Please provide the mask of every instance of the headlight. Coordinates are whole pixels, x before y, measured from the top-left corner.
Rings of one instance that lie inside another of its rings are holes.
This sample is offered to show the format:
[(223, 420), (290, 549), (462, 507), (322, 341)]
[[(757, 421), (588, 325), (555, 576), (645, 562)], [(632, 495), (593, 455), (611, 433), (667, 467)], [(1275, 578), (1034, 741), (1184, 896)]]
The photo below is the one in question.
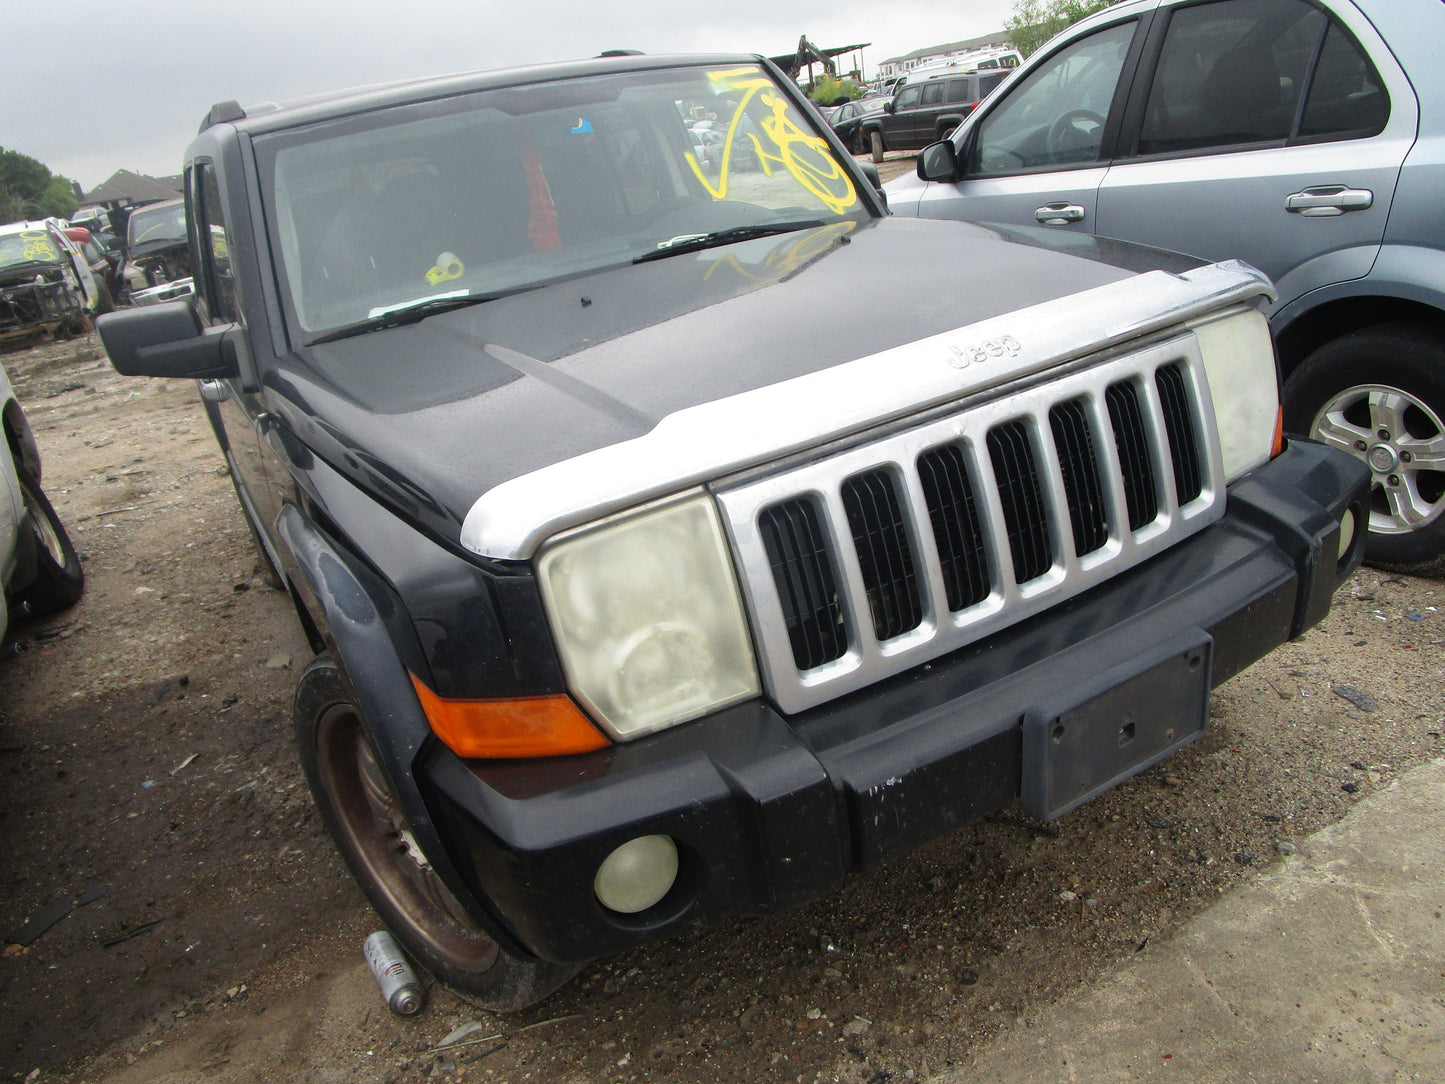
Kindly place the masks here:
[(720, 522), (712, 499), (702, 496), (649, 510), (569, 536), (546, 549), (537, 563), (541, 590), (571, 691), (610, 734), (623, 741), (672, 726), (758, 694), (760, 686), (739, 592)]
[(1275, 354), (1267, 321), (1259, 311), (1247, 310), (1193, 325), (1210, 387), (1226, 478), (1230, 481), (1268, 461), (1273, 447), (1279, 404)]

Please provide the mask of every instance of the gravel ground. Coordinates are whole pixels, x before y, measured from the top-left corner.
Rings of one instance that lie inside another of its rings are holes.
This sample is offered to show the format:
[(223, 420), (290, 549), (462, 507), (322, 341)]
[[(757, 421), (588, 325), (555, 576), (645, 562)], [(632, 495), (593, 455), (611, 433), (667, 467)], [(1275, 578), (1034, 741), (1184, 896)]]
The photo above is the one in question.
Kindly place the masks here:
[[(1404, 769), (1443, 754), (1440, 583), (1364, 570), (1342, 589), (1326, 623), (1229, 682), (1216, 694), (1207, 737), (1185, 752), (1056, 823), (1036, 823), (1014, 808), (963, 829), (798, 911), (730, 924), (599, 962), (539, 1007), (507, 1018), (489, 1015), (434, 987), (420, 1016), (401, 1020), (386, 1013), (360, 958), (360, 942), (375, 924), (315, 817), (290, 745), (289, 693), (308, 656), (286, 599), (258, 580), (250, 541), (192, 386), (125, 379), (109, 370), (93, 337), (4, 356), (45, 458), (45, 484), (87, 567), (87, 597), (65, 615), (15, 626), (0, 671), (0, 817), (8, 856), (0, 871), (0, 1080), (101, 1082), (214, 1081), (843, 1081), (873, 1084), (925, 1078), (964, 1060), (1006, 1023), (1069, 995), (1195, 913)], [(436, 1049), (448, 1034), (474, 1022), (465, 1044)]]

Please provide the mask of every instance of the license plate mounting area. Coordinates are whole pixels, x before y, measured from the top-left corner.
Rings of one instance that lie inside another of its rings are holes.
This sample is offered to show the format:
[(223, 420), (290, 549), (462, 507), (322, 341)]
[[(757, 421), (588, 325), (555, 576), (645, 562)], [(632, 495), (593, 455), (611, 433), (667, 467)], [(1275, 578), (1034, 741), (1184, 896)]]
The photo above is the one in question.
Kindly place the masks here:
[(1069, 692), (1035, 706), (1023, 718), (1021, 800), (1027, 813), (1048, 820), (1056, 819), (1200, 738), (1207, 723), (1213, 641), (1202, 629), (1192, 629), (1085, 680)]

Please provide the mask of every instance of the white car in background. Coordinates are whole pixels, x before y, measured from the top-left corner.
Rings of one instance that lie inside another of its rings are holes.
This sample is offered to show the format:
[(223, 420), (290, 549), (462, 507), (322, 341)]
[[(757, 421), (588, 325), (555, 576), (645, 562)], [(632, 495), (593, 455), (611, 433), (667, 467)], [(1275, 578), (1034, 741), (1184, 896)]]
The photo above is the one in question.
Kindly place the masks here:
[(53, 217), (40, 221), (25, 221), (0, 225), (0, 340), (25, 337), (37, 333), (63, 334), (78, 333), (88, 328), (87, 315), (109, 310), (109, 294), (93, 274), (82, 246), (65, 232), (65, 224)]
[(10, 616), (36, 616), (58, 610), (77, 602), (83, 590), (83, 571), (76, 551), (40, 485), (40, 459), (31, 430), (5, 371), (0, 367), (0, 420), (3, 424), (5, 450), (0, 455), (0, 576), (3, 580), (6, 606), (0, 608), (0, 638), (6, 632)]

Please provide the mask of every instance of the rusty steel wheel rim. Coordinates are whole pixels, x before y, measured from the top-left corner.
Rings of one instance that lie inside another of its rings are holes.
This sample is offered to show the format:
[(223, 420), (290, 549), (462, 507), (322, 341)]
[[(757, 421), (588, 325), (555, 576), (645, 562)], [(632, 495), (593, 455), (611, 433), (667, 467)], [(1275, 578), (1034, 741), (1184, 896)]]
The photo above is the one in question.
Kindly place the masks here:
[(317, 763), (323, 789), (329, 798), (346, 848), (372, 887), (384, 897), (392, 913), (447, 966), (471, 974), (485, 973), (495, 964), (499, 950), (495, 941), (472, 920), (417, 847), (401, 803), (353, 706), (341, 703), (326, 710), (317, 726)]

